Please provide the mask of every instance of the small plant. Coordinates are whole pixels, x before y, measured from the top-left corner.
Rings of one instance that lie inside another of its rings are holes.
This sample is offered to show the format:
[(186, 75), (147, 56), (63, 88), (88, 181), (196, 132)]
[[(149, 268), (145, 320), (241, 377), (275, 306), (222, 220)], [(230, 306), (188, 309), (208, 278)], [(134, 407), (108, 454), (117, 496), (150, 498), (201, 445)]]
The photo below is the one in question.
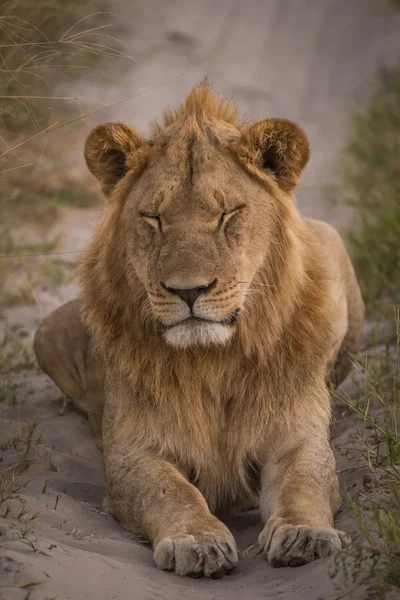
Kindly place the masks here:
[[(14, 471), (6, 471), (0, 475), (0, 506), (2, 506), (12, 495), (16, 493), (21, 489), (17, 482), (16, 476)], [(3, 518), (7, 517), (10, 513), (11, 508), (8, 504), (4, 510), (4, 514), (0, 514)]]
[(45, 582), (30, 582), (23, 584), (17, 584), (16, 588), (17, 587), (18, 587), (22, 589), (29, 589), (29, 590), (38, 586), (44, 583)]
[(44, 278), (42, 274), (44, 255), (53, 254), (56, 250), (58, 239), (36, 243), (23, 243), (15, 241), (8, 231), (3, 231), (0, 240), (0, 306), (11, 306), (17, 304), (31, 305), (36, 304), (36, 297), (35, 292), (37, 284)]
[(8, 404), (17, 404), (17, 396), (18, 384), (5, 381), (6, 380), (0, 380), (0, 402), (4, 402)]
[(21, 451), (20, 457), (17, 463), (9, 467), (2, 473), (0, 473), (0, 505), (8, 499), (18, 489), (17, 478), (29, 465), (30, 457), (31, 452), (41, 446), (42, 436), (38, 429), (38, 423), (36, 422), (26, 424), (19, 434), (12, 434), (7, 431), (1, 430), (1, 432), (9, 435), (8, 441), (0, 447), (0, 462), (3, 458), (3, 453), (11, 447)]
[(32, 549), (32, 551), (41, 555), (46, 556), (50, 556), (49, 554), (41, 550), (39, 550), (37, 546), (30, 540), (27, 540), (24, 538), (28, 536), (24, 536), (20, 535), (20, 538), (22, 542), (23, 543), (27, 546)]
[(59, 260), (48, 260), (43, 263), (42, 270), (42, 274), (46, 283), (53, 288), (66, 284), (71, 282), (73, 278), (73, 274), (71, 270), (67, 268), (63, 262)]
[(394, 586), (400, 588), (400, 415), (400, 314), (396, 309), (397, 344), (395, 348), (381, 348), (381, 352), (374, 357), (372, 363), (365, 361), (365, 374), (363, 394), (355, 398), (342, 394), (342, 400), (358, 414), (363, 425), (360, 438), (361, 444), (353, 452), (361, 452), (370, 470), (371, 476), (364, 476), (364, 491), (358, 493), (355, 498), (348, 494), (347, 503), (355, 518), (361, 536), (337, 561), (334, 577), (340, 572), (348, 584), (364, 582), (370, 585), (375, 600), (385, 599), (388, 590)]
[[(19, 372), (34, 369), (36, 365), (36, 363), (32, 349), (25, 346), (13, 332), (8, 329), (0, 340), (0, 376), (3, 378), (11, 373), (15, 374)], [(6, 390), (6, 386), (12, 385), (14, 393), (17, 389), (16, 384), (5, 383), (5, 379), (2, 379), (2, 387), (1, 389)]]

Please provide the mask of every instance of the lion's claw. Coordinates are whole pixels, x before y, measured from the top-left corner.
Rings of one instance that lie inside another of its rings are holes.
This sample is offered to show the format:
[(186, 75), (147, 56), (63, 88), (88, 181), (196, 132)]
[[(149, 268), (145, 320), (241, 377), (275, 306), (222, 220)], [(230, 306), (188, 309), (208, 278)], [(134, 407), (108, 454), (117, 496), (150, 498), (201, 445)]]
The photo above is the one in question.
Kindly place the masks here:
[(157, 545), (154, 552), (154, 559), (157, 566), (164, 570), (174, 571), (177, 575), (196, 577), (206, 576), (215, 579), (219, 579), (234, 569), (238, 561), (238, 555), (234, 540), (229, 536), (224, 537), (219, 533), (215, 535), (211, 534), (196, 535), (184, 534), (162, 539)]
[(289, 566), (294, 567), (303, 565), (313, 561), (330, 555), (339, 551), (348, 544), (348, 540), (344, 532), (331, 528), (318, 529), (300, 525), (292, 525), (276, 519), (268, 522), (259, 537), (259, 543), (266, 557), (272, 566), (277, 567)]

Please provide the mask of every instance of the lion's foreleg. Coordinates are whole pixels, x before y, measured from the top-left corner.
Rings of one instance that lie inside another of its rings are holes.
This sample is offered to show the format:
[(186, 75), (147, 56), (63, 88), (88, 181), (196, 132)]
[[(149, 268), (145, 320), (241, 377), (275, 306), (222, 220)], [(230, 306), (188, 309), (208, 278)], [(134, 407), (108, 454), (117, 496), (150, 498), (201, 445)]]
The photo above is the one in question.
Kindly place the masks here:
[(131, 444), (122, 441), (117, 428), (114, 433), (106, 412), (105, 417), (104, 451), (107, 497), (109, 511), (128, 529), (139, 534), (153, 542), (155, 562), (160, 569), (175, 571), (179, 575), (204, 575), (215, 578), (221, 576), (235, 567), (238, 557), (234, 539), (226, 526), (212, 515), (203, 496), (172, 463), (151, 451), (138, 447), (133, 439)]
[(336, 550), (340, 550), (346, 540), (344, 534), (334, 529), (333, 524), (334, 513), (339, 506), (339, 495), (334, 456), (329, 445), (328, 434), (323, 430), (316, 434), (312, 429), (307, 437), (292, 435), (291, 444), (283, 447), (275, 454), (274, 458), (264, 466), (262, 481), (262, 490), (260, 504), (262, 516), (267, 522), (259, 538), (259, 542), (269, 562), (274, 566), (297, 566), (330, 554)]

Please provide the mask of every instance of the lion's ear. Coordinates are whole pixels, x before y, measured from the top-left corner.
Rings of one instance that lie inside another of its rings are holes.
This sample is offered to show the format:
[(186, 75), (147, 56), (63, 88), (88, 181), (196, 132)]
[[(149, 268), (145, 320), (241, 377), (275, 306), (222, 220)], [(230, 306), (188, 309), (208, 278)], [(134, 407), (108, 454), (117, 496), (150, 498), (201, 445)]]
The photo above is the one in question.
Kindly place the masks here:
[(84, 154), (87, 165), (92, 174), (97, 178), (101, 186), (103, 193), (108, 197), (112, 192), (115, 186), (124, 176), (130, 169), (133, 156), (138, 150), (146, 144), (145, 140), (131, 127), (123, 123), (108, 123), (97, 126), (89, 135), (85, 145)]
[(256, 165), (259, 169), (269, 171), (274, 175), (279, 186), (286, 192), (292, 191), (298, 183), (301, 173), (309, 160), (309, 141), (304, 131), (297, 124), (285, 119), (266, 119), (251, 126), (243, 135), (242, 141), (250, 152), (250, 156), (256, 161)]

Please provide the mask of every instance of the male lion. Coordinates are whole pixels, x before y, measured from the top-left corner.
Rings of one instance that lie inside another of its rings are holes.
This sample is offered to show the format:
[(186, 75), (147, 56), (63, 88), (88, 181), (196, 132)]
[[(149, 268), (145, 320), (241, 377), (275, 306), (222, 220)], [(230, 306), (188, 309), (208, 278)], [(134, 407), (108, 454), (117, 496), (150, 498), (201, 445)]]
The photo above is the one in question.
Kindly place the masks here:
[(156, 566), (183, 575), (219, 577), (233, 569), (238, 560), (234, 537), (215, 513), (258, 503), (265, 524), (258, 541), (270, 564), (297, 566), (329, 554), (343, 545), (345, 535), (333, 528), (333, 514), (340, 504), (334, 457), (329, 444), (330, 402), (327, 384), (333, 364), (336, 384), (350, 371), (349, 353), (357, 352), (363, 321), (363, 305), (353, 268), (339, 235), (327, 224), (302, 218), (294, 204), (294, 190), (310, 153), (306, 134), (295, 124), (285, 119), (268, 119), (255, 123), (241, 123), (231, 103), (218, 99), (205, 83), (193, 90), (181, 107), (166, 114), (162, 125), (155, 125), (148, 141), (125, 123), (99, 125), (89, 136), (84, 150), (88, 167), (99, 181), (106, 199), (104, 215), (83, 257), (79, 272), (81, 297), (47, 316), (35, 337), (35, 349), (39, 363), (77, 407), (86, 411), (95, 435), (103, 440), (108, 509), (125, 527), (153, 541)]

